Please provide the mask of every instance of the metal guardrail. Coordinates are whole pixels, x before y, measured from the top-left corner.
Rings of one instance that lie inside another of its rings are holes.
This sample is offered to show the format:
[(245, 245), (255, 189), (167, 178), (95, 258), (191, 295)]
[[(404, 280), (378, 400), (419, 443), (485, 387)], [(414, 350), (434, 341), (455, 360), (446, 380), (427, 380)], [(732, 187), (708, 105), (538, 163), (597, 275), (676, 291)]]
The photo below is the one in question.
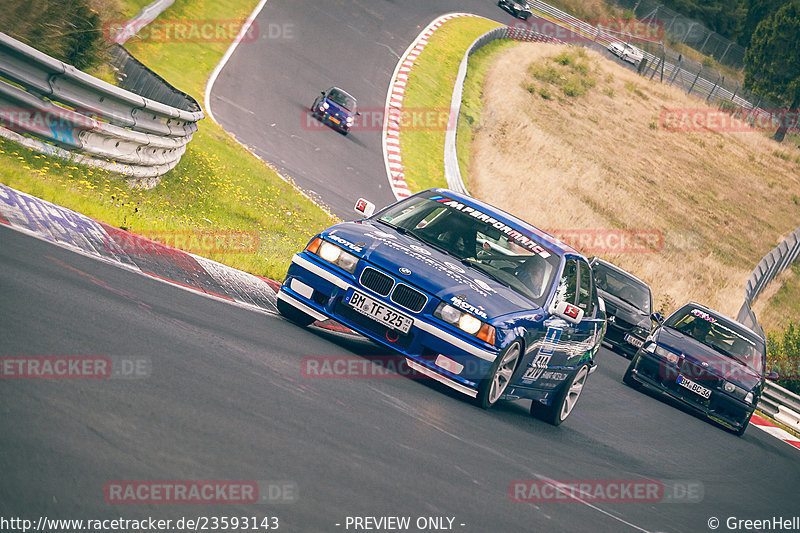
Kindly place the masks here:
[(152, 77), (182, 97), (171, 103), (180, 103), (180, 107), (159, 102), (100, 80), (12, 38), (0, 32), (0, 135), (37, 151), (105, 169), (134, 178), (155, 178), (173, 168), (178, 162), (204, 114), (195, 100), (173, 88), (154, 73)]
[(752, 303), (756, 300), (763, 289), (770, 282), (779, 274), (791, 265), (800, 255), (800, 228), (797, 229), (766, 255), (757, 265), (747, 280), (745, 291), (745, 298), (737, 316), (737, 320), (760, 332), (764, 336), (763, 331), (757, 323), (755, 315), (751, 308)]
[(800, 396), (774, 383), (766, 382), (758, 408), (762, 411), (769, 415), (776, 420), (782, 423), (796, 431), (800, 432)]
[[(774, 114), (781, 106), (762, 98), (753, 95), (715, 70), (704, 68), (701, 64), (688, 59), (658, 43), (661, 54), (657, 55), (646, 49), (643, 49), (645, 63), (640, 75), (652, 78), (658, 73), (661, 81), (669, 80), (670, 84), (678, 83), (689, 93), (705, 98), (711, 104), (726, 104), (741, 108), (742, 112), (742, 119), (751, 123), (757, 120), (762, 124), (778, 117)], [(612, 43), (625, 43), (625, 40), (562, 11), (540, 0), (528, 0), (533, 13), (578, 35), (607, 47)], [(653, 43), (642, 42), (636, 43), (638, 48), (647, 48)], [(788, 128), (799, 128), (797, 124)]]
[(121, 45), (123, 44), (156, 18), (165, 10), (173, 4), (175, 0), (156, 0), (142, 9), (137, 15), (125, 23), (121, 29), (113, 37), (113, 42)]
[(465, 194), (469, 194), (460, 171), (456, 147), (458, 118), (460, 114), (464, 83), (467, 73), (469, 59), (473, 53), (490, 42), (501, 39), (510, 39), (520, 41), (554, 43), (560, 42), (559, 40), (529, 29), (512, 27), (499, 27), (491, 30), (477, 38), (466, 51), (461, 61), (457, 75), (451, 100), (449, 126), (445, 134), (444, 151), (444, 169), (446, 181), (449, 189)]

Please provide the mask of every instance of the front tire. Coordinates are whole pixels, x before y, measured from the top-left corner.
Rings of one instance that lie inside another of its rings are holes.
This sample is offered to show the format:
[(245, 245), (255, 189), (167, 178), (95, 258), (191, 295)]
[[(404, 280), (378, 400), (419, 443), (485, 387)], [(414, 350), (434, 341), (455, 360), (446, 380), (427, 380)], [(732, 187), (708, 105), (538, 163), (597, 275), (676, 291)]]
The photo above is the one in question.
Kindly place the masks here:
[(632, 357), (631, 361), (622, 378), (622, 382), (630, 387), (635, 389), (639, 389), (640, 385), (633, 376), (633, 368), (635, 367), (638, 360), (638, 354)]
[(516, 340), (499, 354), (494, 363), (487, 377), (483, 379), (479, 387), (476, 401), (479, 406), (484, 409), (491, 408), (498, 401), (505, 391), (518, 364), (521, 359), (522, 351), (522, 344), (520, 340)]
[(750, 420), (752, 416), (753, 412), (751, 412), (746, 418), (743, 422), (743, 424), (741, 428), (732, 431), (736, 436), (742, 437), (746, 430), (749, 425)]
[(555, 426), (559, 426), (563, 422), (564, 422), (574, 409), (581, 394), (589, 373), (589, 365), (585, 364), (580, 366), (571, 379), (564, 384), (551, 405), (546, 406), (534, 400), (531, 405), (531, 415), (541, 419)]
[(302, 327), (306, 327), (315, 322), (314, 318), (299, 310), (282, 300), (278, 299), (276, 305), (279, 313), (290, 321)]

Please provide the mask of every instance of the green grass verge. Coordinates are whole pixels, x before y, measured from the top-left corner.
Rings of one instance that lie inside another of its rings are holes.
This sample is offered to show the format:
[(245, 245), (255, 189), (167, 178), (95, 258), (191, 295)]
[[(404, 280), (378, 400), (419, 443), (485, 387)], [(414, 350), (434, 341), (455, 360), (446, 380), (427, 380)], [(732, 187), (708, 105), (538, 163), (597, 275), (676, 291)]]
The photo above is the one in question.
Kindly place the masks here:
[(422, 126), (416, 125), (410, 120), (401, 130), (400, 141), (403, 153), (402, 159), (407, 182), (412, 191), (418, 191), (433, 187), (445, 187), (443, 155), (447, 119), (454, 85), (460, 63), (467, 48), (478, 37), (499, 24), (482, 18), (464, 17), (451, 20), (442, 25), (432, 36), (410, 72), (402, 105), (414, 117), (421, 117), (429, 112), (442, 120), (428, 121)]
[(126, 0), (121, 4), (122, 16), (122, 20), (128, 20), (132, 18), (137, 15), (142, 9), (152, 3), (153, 0)]
[[(245, 232), (258, 237), (258, 250), (245, 252), (239, 247), (193, 250), (207, 257), (254, 274), (280, 279), (284, 276), (292, 254), (303, 247), (312, 234), (331, 224), (334, 220), (274, 173), (270, 168), (247, 151), (210, 120), (199, 122), (199, 128), (177, 167), (164, 175), (160, 184), (151, 190), (130, 189), (118, 175), (40, 155), (9, 141), (0, 142), (0, 181), (12, 187), (136, 233), (149, 234), (181, 234), (185, 232)], [(187, 92), (202, 103), (206, 80), (228, 47), (228, 43), (148, 43), (133, 39), (128, 47), (134, 55), (176, 87)], [(256, 4), (255, 0), (222, 0), (213, 2), (176, 3), (161, 16), (165, 19), (176, 20), (209, 19), (228, 20), (245, 18)], [(155, 237), (169, 244), (171, 240)]]

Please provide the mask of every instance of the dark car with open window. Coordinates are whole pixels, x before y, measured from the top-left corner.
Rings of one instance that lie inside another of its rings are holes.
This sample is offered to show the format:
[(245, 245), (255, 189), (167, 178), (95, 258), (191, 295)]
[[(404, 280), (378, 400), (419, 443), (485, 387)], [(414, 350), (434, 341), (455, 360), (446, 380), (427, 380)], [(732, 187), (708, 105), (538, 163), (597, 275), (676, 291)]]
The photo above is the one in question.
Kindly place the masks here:
[(652, 293), (650, 287), (643, 281), (619, 267), (596, 257), (590, 259), (599, 296), (605, 300), (607, 317), (607, 329), (603, 343), (616, 352), (630, 359), (644, 343), (653, 326), (651, 321), (652, 307)]

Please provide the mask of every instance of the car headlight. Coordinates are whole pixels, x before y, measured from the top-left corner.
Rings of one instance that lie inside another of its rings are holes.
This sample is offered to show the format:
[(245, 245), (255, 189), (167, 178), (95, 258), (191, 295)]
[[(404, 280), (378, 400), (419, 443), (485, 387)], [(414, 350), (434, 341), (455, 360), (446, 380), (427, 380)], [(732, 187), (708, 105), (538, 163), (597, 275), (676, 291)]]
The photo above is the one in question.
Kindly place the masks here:
[(352, 274), (354, 273), (358, 262), (358, 257), (346, 251), (334, 244), (317, 237), (306, 248), (307, 251), (316, 255), (326, 261)]
[(476, 318), (471, 315), (465, 313), (460, 317), (458, 325), (464, 331), (470, 334), (474, 335), (479, 331), (482, 324), (480, 320)]
[(494, 327), (469, 314), (450, 305), (442, 301), (434, 312), (434, 315), (444, 321), (457, 327), (463, 331), (480, 339), (490, 344), (494, 344), (496, 331)]
[(748, 403), (752, 403), (754, 396), (752, 391), (749, 391), (729, 381), (723, 381), (723, 389), (727, 392)]
[(346, 123), (349, 125), (351, 125), (354, 123), (354, 119), (352, 116), (348, 116), (346, 119)]
[(659, 345), (654, 342), (652, 342), (646, 346), (645, 351), (656, 355), (664, 359), (673, 364), (677, 364), (680, 359), (679, 355)]
[(322, 101), (324, 102), (321, 102), (320, 107), (322, 110), (326, 110), (330, 107), (329, 105), (326, 101)]

